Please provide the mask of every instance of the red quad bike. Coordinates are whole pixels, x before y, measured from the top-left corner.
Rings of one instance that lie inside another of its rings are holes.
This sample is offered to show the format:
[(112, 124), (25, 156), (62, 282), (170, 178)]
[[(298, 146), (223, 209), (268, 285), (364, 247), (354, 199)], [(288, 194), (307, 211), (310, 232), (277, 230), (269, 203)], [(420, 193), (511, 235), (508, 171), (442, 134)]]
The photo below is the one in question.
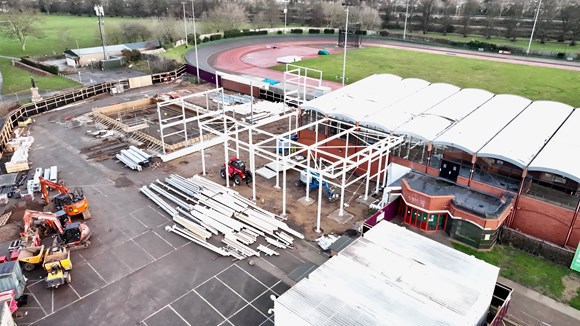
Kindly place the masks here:
[[(252, 176), (251, 171), (247, 170), (244, 162), (236, 157), (232, 157), (229, 161), (227, 166), (228, 170), (228, 174), (229, 178), (233, 179), (235, 185), (240, 185), (243, 179), (247, 184), (252, 183)], [(225, 179), (226, 177), (226, 167), (223, 165), (220, 171), (220, 176)]]

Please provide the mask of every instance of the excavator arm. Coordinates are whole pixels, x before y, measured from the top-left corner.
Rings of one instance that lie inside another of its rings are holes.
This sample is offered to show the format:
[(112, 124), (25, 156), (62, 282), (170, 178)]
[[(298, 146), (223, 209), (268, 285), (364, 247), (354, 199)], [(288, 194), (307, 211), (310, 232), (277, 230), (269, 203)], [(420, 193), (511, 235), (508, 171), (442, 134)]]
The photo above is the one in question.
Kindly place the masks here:
[(59, 220), (56, 215), (57, 214), (52, 213), (42, 212), (30, 210), (26, 210), (23, 217), (24, 228), (23, 234), (28, 234), (30, 230), (30, 226), (32, 222), (36, 220), (44, 222), (47, 226), (53, 229), (57, 230), (58, 234), (62, 234), (63, 230), (62, 226)]
[(43, 178), (39, 176), (39, 180), (42, 196), (48, 206), (49, 202), (50, 204), (50, 200), (48, 191), (48, 187), (49, 187), (58, 191), (62, 194), (69, 194), (69, 189), (62, 185)]

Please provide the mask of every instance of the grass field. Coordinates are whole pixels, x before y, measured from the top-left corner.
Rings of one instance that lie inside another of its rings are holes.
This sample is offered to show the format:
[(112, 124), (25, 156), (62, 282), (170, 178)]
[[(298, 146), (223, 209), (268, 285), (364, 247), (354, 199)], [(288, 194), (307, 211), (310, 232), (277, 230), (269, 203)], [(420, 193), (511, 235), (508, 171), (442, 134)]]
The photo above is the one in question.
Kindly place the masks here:
[[(466, 37), (460, 34), (450, 34), (444, 35), (440, 33), (431, 33), (423, 34), (419, 32), (417, 33), (409, 33), (407, 34), (419, 38), (423, 37), (432, 38), (440, 38), (460, 42), (467, 42), (473, 40), (518, 48), (527, 49), (529, 40), (525, 39), (518, 39), (512, 42), (512, 41), (503, 37), (492, 37), (491, 39), (487, 39), (483, 36), (479, 35), (469, 35)], [(532, 41), (531, 50), (548, 51), (567, 53), (580, 53), (580, 45), (572, 46), (568, 46), (569, 42), (562, 42), (550, 41), (543, 44), (538, 41)], [(402, 34), (402, 31), (392, 31), (392, 34)]]
[(488, 252), (479, 252), (473, 249), (454, 243), (453, 246), (456, 249), (492, 264), (501, 268), (500, 275), (506, 278), (536, 290), (548, 296), (558, 300), (563, 301), (580, 310), (580, 287), (574, 297), (568, 300), (563, 298), (565, 287), (564, 283), (562, 279), (566, 276), (571, 276), (575, 278), (580, 282), (580, 274), (562, 266), (558, 265), (516, 249), (510, 246), (496, 245), (492, 251)]
[(3, 80), (3, 86), (0, 94), (8, 95), (17, 92), (28, 90), (31, 86), (30, 76), (33, 77), (39, 90), (41, 95), (47, 91), (53, 91), (78, 86), (79, 84), (69, 79), (58, 76), (54, 76), (44, 77), (32, 74), (23, 69), (17, 68), (11, 65), (11, 61), (6, 59), (0, 59), (0, 71), (2, 72)]
[[(410, 77), (421, 78), (431, 82), (445, 82), (465, 88), (481, 88), (496, 93), (506, 93), (520, 95), (535, 100), (549, 100), (558, 101), (569, 104), (575, 107), (580, 107), (580, 73), (576, 71), (537, 67), (442, 55), (437, 55), (403, 50), (379, 48), (363, 48), (347, 52), (347, 66), (346, 71), (349, 84), (375, 73), (392, 73), (406, 78)], [(336, 76), (342, 75), (342, 55), (330, 55), (300, 62), (301, 66), (322, 70), (324, 79), (336, 81)], [(281, 71), (285, 70), (285, 65), (280, 65), (273, 68)]]

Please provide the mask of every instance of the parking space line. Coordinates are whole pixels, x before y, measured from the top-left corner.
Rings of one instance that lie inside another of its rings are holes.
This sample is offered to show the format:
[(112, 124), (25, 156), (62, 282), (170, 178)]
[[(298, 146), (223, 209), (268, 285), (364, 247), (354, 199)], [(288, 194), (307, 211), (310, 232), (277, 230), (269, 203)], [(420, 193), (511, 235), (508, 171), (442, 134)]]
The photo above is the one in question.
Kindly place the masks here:
[(30, 292), (30, 294), (39, 305), (39, 306), (42, 310), (45, 316), (48, 315), (46, 311), (40, 302), (32, 292)]
[(148, 255), (153, 259), (155, 259), (155, 257), (153, 256), (146, 250), (140, 245), (132, 239), (131, 240), (132, 242), (141, 249)]
[(156, 231), (152, 230), (152, 232), (165, 242), (173, 248), (176, 249), (176, 247), (174, 246), (158, 234)]
[(227, 270), (234, 265), (237, 265), (234, 263), (232, 263), (220, 271), (220, 272), (209, 278), (205, 281), (200, 284), (194, 288), (194, 290), (200, 287), (205, 284), (212, 279), (216, 277)]
[(54, 313), (54, 291), (55, 293), (54, 289), (51, 289), (51, 313)]
[(219, 311), (209, 302), (194, 289), (195, 290), (191, 290), (195, 293), (207, 304), (213, 309), (223, 318), (224, 318), (224, 321), (228, 321), (228, 318), (227, 318)]
[[(263, 295), (271, 291), (278, 294), (271, 289), (282, 281), (279, 281), (271, 287), (267, 288), (264, 292), (261, 293), (255, 298), (246, 305), (245, 305), (232, 314), (232, 316), (234, 316), (242, 310), (246, 308), (248, 306), (252, 306), (254, 309), (259, 310), (251, 304)], [(231, 324), (234, 324), (227, 320), (225, 321), (227, 321)], [(261, 314), (265, 316), (263, 313)]]
[(168, 305), (169, 309), (170, 309), (180, 318), (189, 326), (193, 326), (180, 314), (170, 305)]
[(70, 283), (67, 283), (67, 284), (73, 291), (77, 296), (78, 298), (82, 298), (81, 297), (78, 292), (74, 289)]
[[(150, 228), (139, 219), (135, 216), (133, 215), (135, 212), (131, 212), (133, 213), (129, 213), (129, 216), (133, 217), (136, 220), (142, 225), (148, 229)], [(138, 211), (140, 210), (140, 209), (136, 211), (136, 212)]]
[(98, 192), (102, 195), (108, 198), (109, 196), (103, 192), (99, 190), (99, 189), (94, 186), (90, 187), (92, 188)]
[[(114, 256), (124, 265), (130, 270), (128, 271), (132, 271), (132, 268), (123, 260), (117, 255), (115, 253), (112, 249), (110, 252), (110, 254)], [(130, 272), (126, 275), (128, 275), (132, 272)], [(117, 247), (112, 248), (114, 249)]]
[(97, 275), (105, 284), (109, 284), (108, 283), (98, 272), (87, 260), (87, 264)]
[(267, 288), (269, 287), (264, 283), (262, 282), (254, 276), (252, 275), (248, 272), (236, 264), (233, 264), (248, 275), (262, 285)]
[(274, 322), (272, 319), (273, 315), (269, 317), (260, 324), (258, 325), (261, 326), (268, 321), (271, 321), (273, 324)]
[(230, 290), (236, 294), (238, 296), (250, 306), (260, 313), (261, 314), (266, 317), (268, 317), (260, 311), (244, 298), (234, 290), (228, 285), (216, 276), (215, 278)]

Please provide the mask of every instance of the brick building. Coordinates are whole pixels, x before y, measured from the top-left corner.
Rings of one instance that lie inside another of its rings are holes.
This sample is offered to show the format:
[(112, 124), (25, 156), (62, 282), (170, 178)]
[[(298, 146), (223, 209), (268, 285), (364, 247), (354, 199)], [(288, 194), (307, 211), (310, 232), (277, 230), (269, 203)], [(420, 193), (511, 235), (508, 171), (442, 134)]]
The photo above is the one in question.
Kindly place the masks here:
[[(580, 224), (577, 220), (580, 207), (580, 169), (577, 138), (577, 129), (580, 124), (580, 110), (562, 103), (547, 101), (534, 101), (514, 95), (496, 95), (481, 89), (461, 89), (452, 85), (383, 74), (372, 76), (303, 104), (300, 108), (303, 123), (328, 117), (374, 129), (378, 132), (405, 136), (405, 142), (391, 152), (382, 161), (413, 169), (388, 185), (384, 182), (380, 185), (401, 193), (400, 211), (406, 223), (426, 231), (446, 232), (451, 238), (477, 248), (486, 249), (494, 245), (500, 227), (506, 225), (541, 239), (566, 247), (576, 248), (580, 239)], [(300, 141), (305, 143), (334, 135), (334, 125), (315, 134), (314, 130), (300, 132)], [(346, 140), (336, 139), (334, 145), (344, 145)], [(348, 143), (356, 147), (356, 138)], [(366, 166), (359, 166), (359, 172), (365, 171)], [(379, 168), (374, 163), (370, 169)]]

